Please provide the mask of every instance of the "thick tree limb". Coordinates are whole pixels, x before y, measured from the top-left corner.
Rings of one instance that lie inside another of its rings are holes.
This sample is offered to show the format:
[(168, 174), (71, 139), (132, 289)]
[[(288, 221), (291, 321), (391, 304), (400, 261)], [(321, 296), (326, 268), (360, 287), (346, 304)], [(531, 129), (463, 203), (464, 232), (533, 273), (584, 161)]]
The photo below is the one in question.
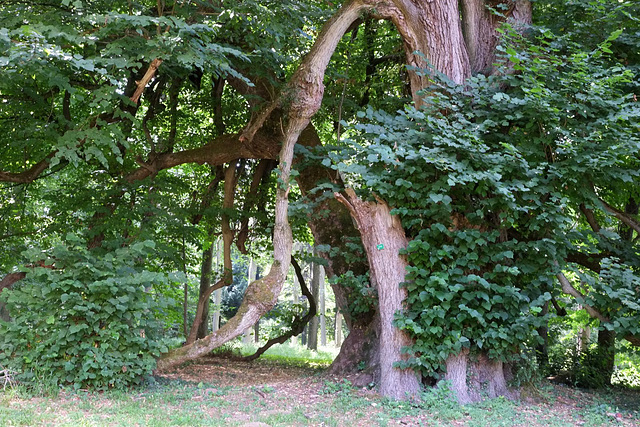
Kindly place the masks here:
[(609, 319), (603, 315), (597, 310), (584, 302), (585, 296), (573, 286), (563, 273), (560, 272), (556, 275), (561, 285), (562, 292), (568, 295), (570, 295), (579, 300), (581, 305), (590, 316), (595, 318), (599, 320), (604, 323), (609, 323), (611, 319)]
[(16, 273), (11, 273), (5, 276), (0, 282), (0, 292), (2, 292), (5, 288), (9, 288), (13, 286), (13, 284), (14, 284), (19, 281), (26, 277), (26, 273), (24, 272), (14, 272)]
[(587, 268), (597, 273), (601, 271), (600, 261), (610, 255), (605, 253), (595, 254), (587, 254), (576, 251), (572, 251), (567, 254), (566, 260), (569, 262), (575, 263)]
[(304, 331), (304, 328), (317, 313), (316, 301), (306, 284), (300, 266), (293, 256), (291, 258), (291, 262), (300, 285), (302, 294), (309, 300), (309, 308), (306, 314), (301, 318), (296, 316), (288, 332), (278, 337), (268, 340), (266, 344), (258, 349), (254, 354), (244, 357), (245, 360), (251, 361), (257, 359), (275, 344), (281, 344), (285, 342), (290, 338), (298, 335)]
[(579, 208), (583, 214), (584, 214), (585, 218), (592, 229), (595, 233), (599, 233), (601, 228), (595, 217), (594, 211), (588, 208), (587, 208), (585, 204), (581, 203), (579, 206)]
[(44, 158), (29, 169), (23, 172), (15, 173), (0, 171), (0, 181), (16, 183), (22, 184), (29, 183), (33, 181), (49, 167), (50, 160), (56, 155), (57, 151), (53, 151)]
[(273, 145), (273, 135), (262, 135), (259, 140), (249, 146), (239, 142), (238, 135), (223, 135), (203, 146), (198, 148), (174, 153), (163, 153), (146, 162), (138, 169), (130, 174), (126, 178), (128, 182), (134, 182), (149, 177), (155, 172), (188, 163), (218, 165), (230, 162), (239, 158), (251, 159), (262, 158), (276, 158), (278, 147)]

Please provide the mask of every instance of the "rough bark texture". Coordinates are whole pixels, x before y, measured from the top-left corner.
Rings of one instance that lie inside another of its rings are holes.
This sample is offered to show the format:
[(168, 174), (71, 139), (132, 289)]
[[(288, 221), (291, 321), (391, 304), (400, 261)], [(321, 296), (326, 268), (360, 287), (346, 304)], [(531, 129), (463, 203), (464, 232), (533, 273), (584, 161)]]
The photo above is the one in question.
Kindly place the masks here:
[(380, 394), (397, 399), (403, 399), (417, 395), (421, 386), (417, 374), (411, 370), (395, 368), (393, 364), (407, 359), (407, 355), (401, 352), (402, 348), (412, 344), (410, 337), (404, 332), (393, 325), (394, 316), (397, 311), (403, 310), (406, 297), (406, 289), (399, 287), (404, 280), (407, 264), (406, 258), (400, 254), (400, 250), (406, 248), (407, 240), (398, 217), (391, 215), (389, 206), (383, 202), (366, 202), (357, 197), (352, 189), (346, 189), (346, 195), (336, 194), (337, 198), (349, 209), (360, 231), (370, 267), (370, 275), (378, 293), (378, 309), (380, 320)]
[(490, 74), (495, 57), (495, 50), (497, 39), (497, 35), (495, 29), (498, 19), (487, 9), (487, 5), (484, 0), (464, 0), (460, 2), (463, 22), (463, 32), (466, 45), (468, 51), (471, 69), (472, 73), (480, 72)]
[(469, 354), (469, 350), (465, 348), (458, 354), (450, 355), (446, 361), (446, 370), (445, 379), (451, 382), (451, 388), (460, 404), (465, 404), (480, 401), (486, 396), (493, 398), (500, 396), (504, 396), (508, 398), (513, 398), (517, 397), (517, 393), (508, 389), (504, 371), (506, 370), (502, 361), (489, 359), (483, 352), (471, 359)]
[(466, 404), (472, 402), (472, 400), (468, 393), (467, 378), (468, 349), (464, 349), (459, 353), (450, 355), (446, 361), (446, 369), (445, 380), (449, 381), (451, 385), (451, 389), (455, 394), (457, 399), (460, 404)]
[[(382, 17), (391, 19), (402, 37), (407, 63), (410, 67), (418, 69), (432, 69), (447, 76), (456, 83), (462, 83), (470, 74), (469, 57), (464, 42), (457, 0), (426, 1), (414, 0), (394, 0), (376, 6), (375, 11)], [(411, 70), (409, 74), (414, 103), (419, 106), (422, 102), (419, 92), (429, 84), (429, 76), (424, 73)]]

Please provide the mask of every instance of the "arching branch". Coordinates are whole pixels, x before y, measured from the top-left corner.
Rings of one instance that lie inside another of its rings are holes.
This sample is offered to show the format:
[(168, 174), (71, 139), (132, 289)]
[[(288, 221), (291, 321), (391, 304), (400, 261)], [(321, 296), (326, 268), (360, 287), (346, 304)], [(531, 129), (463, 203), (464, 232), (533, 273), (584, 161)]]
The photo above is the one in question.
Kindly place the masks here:
[[(167, 354), (158, 361), (158, 369), (166, 369), (203, 355), (220, 345), (238, 336), (254, 324), (260, 317), (274, 306), (284, 283), (290, 263), (293, 242), (292, 233), (288, 220), (288, 196), (294, 150), (294, 146), (302, 132), (308, 127), (311, 119), (320, 107), (324, 90), (323, 80), (327, 65), (339, 41), (352, 22), (359, 18), (359, 14), (365, 7), (361, 1), (350, 1), (345, 4), (325, 25), (311, 51), (304, 59), (285, 90), (288, 110), (288, 116), (279, 156), (279, 183), (276, 193), (274, 235), (273, 239), (274, 251), (274, 261), (267, 275), (249, 284), (243, 302), (239, 308), (237, 314), (218, 330), (209, 336)], [(244, 139), (251, 142), (269, 114), (252, 123), (245, 129)], [(277, 101), (266, 109), (274, 111)]]

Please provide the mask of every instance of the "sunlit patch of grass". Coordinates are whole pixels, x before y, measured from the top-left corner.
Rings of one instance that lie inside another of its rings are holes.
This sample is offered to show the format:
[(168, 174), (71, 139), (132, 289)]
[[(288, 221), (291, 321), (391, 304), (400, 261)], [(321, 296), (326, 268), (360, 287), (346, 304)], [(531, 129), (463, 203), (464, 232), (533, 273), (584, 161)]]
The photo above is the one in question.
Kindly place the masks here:
[[(327, 367), (333, 362), (339, 350), (332, 347), (321, 348), (317, 351), (311, 350), (305, 347), (287, 343), (283, 344), (277, 344), (268, 349), (261, 357), (262, 359), (278, 361), (300, 366), (321, 367)], [(258, 348), (255, 344), (243, 344), (240, 348), (240, 353), (245, 356), (255, 353)]]

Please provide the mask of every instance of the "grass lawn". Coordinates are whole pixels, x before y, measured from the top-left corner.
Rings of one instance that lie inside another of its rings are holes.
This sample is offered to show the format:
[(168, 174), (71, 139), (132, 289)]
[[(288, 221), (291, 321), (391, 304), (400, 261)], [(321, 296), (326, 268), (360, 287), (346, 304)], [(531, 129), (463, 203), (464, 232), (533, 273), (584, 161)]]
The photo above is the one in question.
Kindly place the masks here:
[(436, 389), (426, 392), (420, 404), (392, 402), (381, 398), (372, 390), (353, 388), (348, 381), (329, 377), (323, 372), (332, 355), (320, 353), (306, 362), (300, 354), (287, 360), (288, 350), (276, 350), (268, 357), (252, 362), (233, 360), (217, 356), (206, 357), (168, 373), (157, 376), (145, 386), (137, 389), (99, 393), (61, 391), (37, 393), (19, 387), (0, 391), (0, 426), (252, 426), (383, 426), (390, 425), (419, 426), (590, 426), (640, 426), (640, 392), (628, 390), (589, 392), (549, 383), (542, 384), (537, 389), (526, 391), (519, 402), (497, 399), (462, 407), (451, 401), (444, 390)]

